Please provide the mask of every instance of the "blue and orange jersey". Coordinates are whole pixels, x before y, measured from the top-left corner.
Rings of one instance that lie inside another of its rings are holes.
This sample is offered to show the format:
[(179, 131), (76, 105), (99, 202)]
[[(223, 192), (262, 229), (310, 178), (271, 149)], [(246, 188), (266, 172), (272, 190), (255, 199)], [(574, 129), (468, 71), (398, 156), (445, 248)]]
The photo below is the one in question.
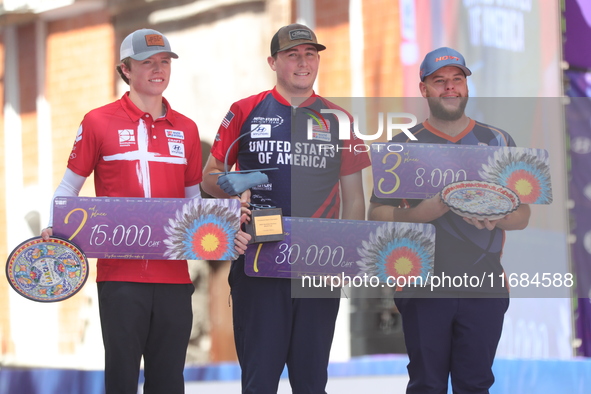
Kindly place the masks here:
[[(506, 233), (500, 229), (496, 228), (491, 231), (484, 229), (479, 231), (472, 225), (466, 222), (458, 215), (450, 211), (430, 224), (435, 225), (436, 231), (434, 270), (434, 275), (454, 277), (475, 276), (487, 279), (481, 288), (453, 289), (446, 290), (465, 290), (496, 293), (500, 292), (506, 293), (507, 289), (500, 286), (502, 282), (500, 275), (504, 273), (501, 263), (501, 257)], [(467, 128), (457, 135), (452, 137), (436, 129), (427, 121), (417, 125), (409, 130), (418, 140), (411, 140), (403, 133), (395, 135), (391, 141), (395, 142), (433, 144), (454, 144), (492, 146), (516, 146), (513, 138), (505, 131), (471, 119)], [(373, 194), (370, 202), (405, 208), (414, 207), (423, 200), (413, 199), (406, 200), (396, 199), (378, 198)]]

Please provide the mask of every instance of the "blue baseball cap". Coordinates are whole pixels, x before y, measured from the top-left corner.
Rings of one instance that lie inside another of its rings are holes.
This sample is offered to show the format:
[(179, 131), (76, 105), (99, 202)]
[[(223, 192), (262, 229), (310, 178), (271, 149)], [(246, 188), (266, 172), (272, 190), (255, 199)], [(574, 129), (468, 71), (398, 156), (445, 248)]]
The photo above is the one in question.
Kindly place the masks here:
[(441, 47), (430, 52), (426, 55), (420, 66), (420, 77), (421, 81), (441, 68), (447, 66), (454, 66), (460, 68), (467, 77), (473, 73), (466, 67), (465, 58), (457, 51), (448, 47)]

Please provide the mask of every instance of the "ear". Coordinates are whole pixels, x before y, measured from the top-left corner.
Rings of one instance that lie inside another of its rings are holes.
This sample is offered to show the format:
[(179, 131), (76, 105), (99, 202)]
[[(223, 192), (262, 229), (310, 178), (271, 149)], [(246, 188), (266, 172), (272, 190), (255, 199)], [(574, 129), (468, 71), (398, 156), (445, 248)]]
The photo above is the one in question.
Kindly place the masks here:
[(421, 81), (419, 84), (419, 89), (423, 98), (427, 97), (426, 93), (427, 89), (427, 87), (425, 83)]
[(270, 55), (267, 59), (267, 61), (270, 67), (273, 71), (276, 71), (276, 64), (275, 66), (276, 60), (271, 56)]
[(121, 70), (125, 76), (126, 77), (129, 79), (130, 75), (130, 71), (128, 67), (123, 62), (119, 64)]

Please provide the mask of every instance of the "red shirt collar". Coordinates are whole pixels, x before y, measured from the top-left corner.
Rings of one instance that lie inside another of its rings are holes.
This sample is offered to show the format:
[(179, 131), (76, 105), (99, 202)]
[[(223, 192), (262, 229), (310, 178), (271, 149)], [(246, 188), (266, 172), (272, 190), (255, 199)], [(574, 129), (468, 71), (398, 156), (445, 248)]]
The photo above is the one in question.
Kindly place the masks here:
[[(121, 104), (124, 110), (132, 121), (137, 121), (147, 113), (142, 111), (133, 103), (129, 97), (129, 92), (125, 92), (121, 98)], [(163, 103), (166, 108), (166, 113), (164, 117), (157, 119), (163, 119), (168, 121), (173, 125), (173, 116), (171, 107), (168, 101), (163, 97), (162, 100)]]

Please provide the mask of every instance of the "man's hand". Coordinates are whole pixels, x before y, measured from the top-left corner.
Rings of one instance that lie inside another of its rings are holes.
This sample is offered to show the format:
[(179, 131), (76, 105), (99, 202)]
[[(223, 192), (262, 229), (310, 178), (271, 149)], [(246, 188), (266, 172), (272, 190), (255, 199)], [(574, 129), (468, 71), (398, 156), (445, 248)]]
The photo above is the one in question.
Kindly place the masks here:
[(230, 173), (218, 176), (217, 184), (223, 191), (230, 195), (238, 195), (256, 185), (267, 183), (268, 179), (267, 175), (259, 171), (247, 173)]
[(52, 227), (46, 227), (48, 228), (44, 228), (41, 233), (41, 236), (44, 241), (48, 241), (49, 239), (53, 234)]
[(498, 221), (503, 219), (503, 218), (495, 220), (490, 220), (486, 218), (482, 220), (477, 219), (475, 218), (471, 218), (463, 217), (463, 220), (470, 224), (471, 224), (480, 230), (485, 229), (492, 231), (496, 226)]
[(437, 193), (432, 197), (421, 202), (418, 207), (425, 211), (430, 218), (427, 222), (432, 221), (442, 216), (447, 213), (450, 209), (443, 201), (441, 198), (441, 194)]
[[(251, 211), (248, 207), (250, 206), (250, 197), (251, 193), (250, 190), (246, 190), (240, 197), (241, 209), (240, 225), (250, 221), (251, 216)], [(244, 254), (247, 248), (248, 244), (252, 238), (252, 236), (241, 229), (240, 228), (235, 237), (234, 243), (235, 245), (235, 249), (240, 255)]]
[(250, 222), (251, 217), (250, 202), (251, 191), (250, 190), (246, 190), (240, 197), (241, 209), (241, 215), (240, 222), (241, 226), (244, 223)]
[(234, 244), (235, 242), (235, 249), (240, 255), (244, 254), (247, 248), (248, 242), (252, 239), (251, 235), (241, 230), (239, 230), (235, 237)]

